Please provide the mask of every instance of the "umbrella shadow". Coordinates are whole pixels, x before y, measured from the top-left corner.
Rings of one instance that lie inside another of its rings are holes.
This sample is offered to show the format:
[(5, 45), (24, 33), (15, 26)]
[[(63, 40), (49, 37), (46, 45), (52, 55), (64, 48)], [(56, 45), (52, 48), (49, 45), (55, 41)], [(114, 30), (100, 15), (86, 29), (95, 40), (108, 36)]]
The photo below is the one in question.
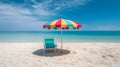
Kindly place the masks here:
[(43, 50), (44, 52), (44, 49), (41, 49), (34, 51), (32, 54), (39, 56), (51, 57), (56, 56), (66, 55), (70, 53), (70, 51), (65, 49), (56, 49), (55, 51), (53, 50), (47, 50), (44, 54)]

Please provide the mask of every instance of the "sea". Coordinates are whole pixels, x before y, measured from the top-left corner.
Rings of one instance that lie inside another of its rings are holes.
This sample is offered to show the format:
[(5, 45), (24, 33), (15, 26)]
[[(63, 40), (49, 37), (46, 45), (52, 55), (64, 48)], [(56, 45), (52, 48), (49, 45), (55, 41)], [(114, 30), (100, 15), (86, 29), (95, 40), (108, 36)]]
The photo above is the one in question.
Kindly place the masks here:
[(56, 42), (61, 42), (61, 37), (62, 37), (62, 41), (65, 42), (75, 43), (82, 42), (116, 42), (114, 43), (120, 42), (120, 31), (62, 31), (62, 36), (61, 35), (61, 31), (4, 31), (0, 32), (0, 42), (43, 42), (45, 38), (51, 38), (51, 37), (55, 39)]

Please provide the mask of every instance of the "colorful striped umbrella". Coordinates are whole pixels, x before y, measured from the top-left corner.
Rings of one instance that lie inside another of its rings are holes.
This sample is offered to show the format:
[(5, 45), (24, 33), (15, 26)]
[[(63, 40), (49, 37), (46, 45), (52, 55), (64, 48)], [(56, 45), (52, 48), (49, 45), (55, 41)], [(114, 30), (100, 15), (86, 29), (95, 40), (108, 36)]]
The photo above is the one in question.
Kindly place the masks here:
[(81, 25), (77, 23), (70, 20), (60, 19), (61, 20), (56, 20), (52, 22), (44, 24), (43, 27), (43, 28), (50, 29), (78, 29), (82, 27)]
[(82, 27), (82, 25), (76, 22), (74, 22), (70, 20), (62, 19), (58, 19), (60, 20), (56, 20), (52, 22), (44, 24), (43, 27), (43, 28), (48, 29), (60, 29), (61, 31), (61, 50), (62, 48), (62, 29), (78, 29)]

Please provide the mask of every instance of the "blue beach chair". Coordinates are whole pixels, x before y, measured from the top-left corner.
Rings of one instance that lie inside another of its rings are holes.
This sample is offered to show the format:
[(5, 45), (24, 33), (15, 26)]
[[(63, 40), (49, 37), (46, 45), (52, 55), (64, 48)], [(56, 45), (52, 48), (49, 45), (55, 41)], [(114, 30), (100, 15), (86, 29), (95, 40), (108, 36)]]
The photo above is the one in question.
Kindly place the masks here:
[(44, 54), (46, 51), (46, 49), (53, 49), (55, 53), (55, 51), (57, 46), (54, 41), (54, 38), (45, 38), (44, 41), (44, 49), (45, 47)]

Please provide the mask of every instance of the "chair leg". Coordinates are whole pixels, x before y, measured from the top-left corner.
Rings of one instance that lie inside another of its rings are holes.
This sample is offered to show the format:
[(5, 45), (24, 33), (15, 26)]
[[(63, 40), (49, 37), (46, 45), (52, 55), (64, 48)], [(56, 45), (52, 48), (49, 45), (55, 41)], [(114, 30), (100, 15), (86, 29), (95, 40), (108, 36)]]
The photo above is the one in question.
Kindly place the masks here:
[(55, 50), (54, 48), (54, 52), (55, 54)]
[(56, 51), (58, 50), (54, 49), (54, 53), (58, 52)]
[(43, 54), (45, 54), (45, 49), (43, 49)]

